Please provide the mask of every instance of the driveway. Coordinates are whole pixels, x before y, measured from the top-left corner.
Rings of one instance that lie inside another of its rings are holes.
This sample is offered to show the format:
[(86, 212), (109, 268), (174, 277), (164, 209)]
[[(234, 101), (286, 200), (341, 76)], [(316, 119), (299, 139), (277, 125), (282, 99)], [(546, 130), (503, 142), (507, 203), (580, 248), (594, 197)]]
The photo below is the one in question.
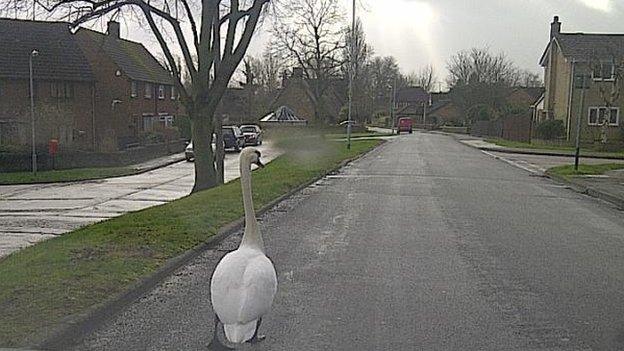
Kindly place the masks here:
[[(502, 162), (443, 135), (416, 133), (396, 138), (347, 167), (297, 194), (261, 217), (261, 226), (268, 255), (273, 259), (278, 273), (279, 288), (272, 311), (263, 319), (262, 330), (268, 338), (260, 344), (243, 346), (241, 350), (303, 351), (330, 350), (624, 350), (624, 296), (624, 216), (613, 207)], [(211, 271), (226, 251), (237, 248), (241, 234), (231, 236), (218, 247), (207, 251), (76, 345), (75, 350), (205, 350), (211, 337), (213, 316), (209, 297)]]
[[(57, 236), (83, 226), (118, 216), (128, 212), (163, 204), (188, 195), (194, 185), (194, 164), (183, 161), (172, 165), (137, 175), (99, 180), (67, 183), (0, 186), (0, 257), (43, 240)], [(225, 176), (227, 182), (239, 177), (238, 153), (227, 153), (225, 161)], [(267, 141), (259, 149), (267, 163), (281, 153)]]

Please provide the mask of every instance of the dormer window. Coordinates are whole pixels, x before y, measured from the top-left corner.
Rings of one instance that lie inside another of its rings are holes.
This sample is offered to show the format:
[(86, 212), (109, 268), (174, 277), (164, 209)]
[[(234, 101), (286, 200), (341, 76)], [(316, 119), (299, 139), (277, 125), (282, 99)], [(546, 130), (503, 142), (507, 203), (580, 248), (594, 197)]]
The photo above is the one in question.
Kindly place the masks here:
[(158, 98), (161, 100), (165, 99), (165, 86), (163, 85), (159, 85), (158, 90)]
[(136, 81), (132, 81), (131, 84), (131, 97), (137, 97), (138, 93), (138, 86)]
[(614, 80), (615, 74), (615, 68), (613, 63), (609, 62), (602, 62), (594, 65), (592, 75), (594, 81), (610, 81)]
[(152, 84), (150, 83), (145, 83), (145, 90), (144, 97), (147, 99), (151, 99), (152, 97)]

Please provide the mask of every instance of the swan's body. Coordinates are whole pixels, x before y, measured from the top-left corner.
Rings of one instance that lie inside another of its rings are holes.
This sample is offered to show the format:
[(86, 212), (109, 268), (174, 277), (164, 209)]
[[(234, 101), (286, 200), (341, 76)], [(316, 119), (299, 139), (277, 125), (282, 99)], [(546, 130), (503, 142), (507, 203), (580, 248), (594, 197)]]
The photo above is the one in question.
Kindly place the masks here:
[[(241, 343), (256, 339), (261, 319), (270, 309), (277, 289), (277, 281), (276, 274), (273, 264), (264, 252), (264, 246), (254, 213), (251, 191), (251, 163), (261, 164), (259, 160), (260, 155), (258, 151), (248, 148), (241, 153), (240, 162), (241, 181), (245, 211), (245, 230), (242, 242), (237, 250), (231, 252), (224, 256), (215, 269), (211, 282), (211, 296), (213, 308), (220, 322), (224, 325), (226, 338), (233, 343)], [(215, 341), (216, 339), (216, 324), (215, 326)]]

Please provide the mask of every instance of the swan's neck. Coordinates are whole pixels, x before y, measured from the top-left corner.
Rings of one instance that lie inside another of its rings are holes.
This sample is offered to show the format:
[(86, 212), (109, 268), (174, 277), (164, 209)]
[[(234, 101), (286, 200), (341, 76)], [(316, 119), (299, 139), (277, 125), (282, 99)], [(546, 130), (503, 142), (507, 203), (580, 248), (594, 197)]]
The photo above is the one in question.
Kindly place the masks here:
[(264, 244), (255, 215), (253, 203), (251, 181), (251, 164), (248, 162), (241, 162), (240, 166), (241, 182), (245, 216), (245, 227), (244, 234), (240, 247), (255, 248), (264, 252)]

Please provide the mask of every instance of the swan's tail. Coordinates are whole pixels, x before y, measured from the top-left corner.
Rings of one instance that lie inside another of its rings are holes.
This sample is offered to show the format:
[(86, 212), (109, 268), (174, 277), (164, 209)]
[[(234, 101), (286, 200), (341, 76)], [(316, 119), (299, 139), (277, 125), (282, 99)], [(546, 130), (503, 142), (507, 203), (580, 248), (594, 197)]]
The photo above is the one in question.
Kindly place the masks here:
[(226, 338), (231, 342), (237, 344), (244, 343), (252, 338), (256, 330), (257, 321), (255, 320), (245, 324), (225, 324), (224, 327)]

